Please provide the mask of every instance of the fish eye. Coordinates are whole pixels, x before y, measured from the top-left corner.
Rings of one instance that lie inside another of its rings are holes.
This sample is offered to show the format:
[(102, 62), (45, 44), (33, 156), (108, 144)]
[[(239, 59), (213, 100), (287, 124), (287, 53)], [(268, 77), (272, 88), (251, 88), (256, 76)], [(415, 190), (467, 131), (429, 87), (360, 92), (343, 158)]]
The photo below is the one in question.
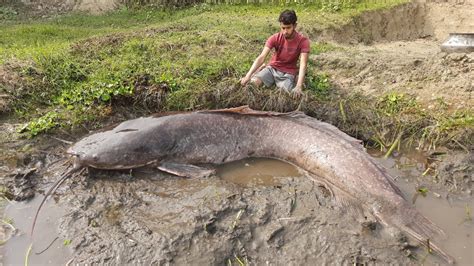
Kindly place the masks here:
[(98, 160), (98, 155), (97, 154), (93, 154), (92, 159), (96, 161)]

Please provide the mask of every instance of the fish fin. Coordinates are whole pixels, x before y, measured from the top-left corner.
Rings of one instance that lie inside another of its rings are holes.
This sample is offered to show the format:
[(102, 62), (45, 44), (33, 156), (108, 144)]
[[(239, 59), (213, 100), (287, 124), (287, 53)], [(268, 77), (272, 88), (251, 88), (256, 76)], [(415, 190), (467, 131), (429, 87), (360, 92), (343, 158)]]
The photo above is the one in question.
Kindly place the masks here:
[(312, 177), (313, 181), (324, 186), (328, 190), (332, 197), (336, 206), (337, 206), (344, 212), (356, 218), (361, 218), (365, 217), (364, 211), (362, 206), (359, 201), (347, 192), (343, 190), (332, 184), (324, 178), (317, 175), (313, 173), (310, 173), (311, 177)]
[(244, 115), (266, 116), (286, 116), (290, 115), (299, 114), (299, 113), (303, 114), (302, 112), (298, 111), (291, 112), (287, 113), (282, 113), (270, 111), (264, 111), (254, 110), (252, 109), (247, 105), (243, 106), (231, 108), (210, 110), (197, 111), (200, 113), (230, 113)]
[(275, 112), (271, 111), (263, 111), (255, 110), (251, 109), (248, 105), (238, 107), (222, 109), (198, 111), (200, 113), (231, 113), (244, 115), (267, 116), (273, 116), (286, 117), (294, 119), (299, 122), (303, 124), (326, 132), (331, 135), (336, 135), (346, 140), (352, 144), (356, 147), (364, 149), (362, 143), (362, 141), (352, 137), (343, 132), (336, 127), (328, 123), (322, 122), (315, 118), (308, 116), (300, 111), (295, 111), (284, 113)]
[(395, 180), (387, 170), (384, 166), (377, 163), (371, 158), (372, 163), (385, 175), (386, 179), (389, 183), (395, 193), (396, 193), (401, 197), (406, 200), (406, 197), (398, 186), (396, 185)]
[(387, 215), (383, 215), (382, 213), (375, 213), (376, 217), (386, 225), (396, 227), (413, 238), (422, 245), (428, 248), (430, 253), (433, 251), (448, 263), (453, 264), (455, 259), (438, 247), (434, 240), (435, 237), (439, 236), (446, 239), (446, 235), (442, 229), (420, 213), (410, 205), (405, 206), (400, 206), (396, 212), (391, 212)]
[(357, 218), (363, 218), (367, 216), (364, 213), (363, 207), (359, 201), (348, 193), (343, 190), (338, 188), (334, 186), (332, 189), (333, 190), (334, 198), (336, 205), (341, 208), (342, 211), (350, 215), (356, 219), (357, 221)]
[(160, 170), (177, 176), (195, 178), (207, 177), (215, 173), (215, 170), (201, 167), (189, 164), (184, 164), (168, 162), (162, 162), (157, 168)]
[[(418, 231), (432, 230), (432, 227), (428, 228), (423, 224), (410, 224), (412, 225), (402, 226), (401, 229), (402, 230), (415, 239), (420, 243), (427, 248), (428, 248), (429, 253), (432, 253), (433, 251), (439, 256), (443, 259), (449, 264), (454, 264), (454, 258), (445, 252), (445, 251), (438, 247), (436, 243), (435, 243), (428, 237), (422, 233), (418, 233)], [(431, 225), (433, 225), (430, 221)], [(426, 217), (425, 220), (427, 220)]]

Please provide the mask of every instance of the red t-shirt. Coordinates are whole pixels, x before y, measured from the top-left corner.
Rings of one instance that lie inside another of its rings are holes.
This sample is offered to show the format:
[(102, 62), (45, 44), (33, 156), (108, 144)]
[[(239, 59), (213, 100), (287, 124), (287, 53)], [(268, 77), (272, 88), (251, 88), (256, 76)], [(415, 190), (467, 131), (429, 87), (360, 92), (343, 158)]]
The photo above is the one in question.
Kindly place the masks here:
[(266, 42), (265, 46), (271, 49), (275, 48), (275, 50), (270, 61), (270, 66), (271, 66), (280, 71), (291, 74), (296, 75), (298, 70), (297, 66), (297, 62), (301, 53), (310, 53), (310, 42), (308, 38), (299, 33), (295, 31), (293, 38), (290, 40), (285, 39), (284, 34), (280, 32), (275, 34), (268, 38)]

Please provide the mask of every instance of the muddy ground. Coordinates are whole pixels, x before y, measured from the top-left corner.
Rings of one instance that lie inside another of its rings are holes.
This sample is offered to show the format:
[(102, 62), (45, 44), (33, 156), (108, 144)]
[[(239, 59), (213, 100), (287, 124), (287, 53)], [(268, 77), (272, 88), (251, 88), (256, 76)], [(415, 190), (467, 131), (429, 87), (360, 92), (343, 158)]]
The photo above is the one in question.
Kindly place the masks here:
[[(58, 236), (71, 241), (73, 263), (147, 264), (195, 264), (218, 265), (261, 264), (296, 265), (314, 263), (344, 265), (357, 263), (406, 265), (421, 263), (411, 256), (416, 249), (402, 235), (384, 229), (369, 218), (351, 216), (338, 208), (325, 190), (303, 174), (296, 172), (263, 184), (239, 184), (214, 176), (204, 179), (185, 179), (166, 175), (149, 169), (131, 172), (88, 171), (67, 182), (58, 192), (56, 199), (64, 204), (66, 214), (59, 221)], [(445, 54), (439, 50), (443, 29), (439, 29), (421, 39), (390, 41), (378, 40), (370, 45), (358, 45), (338, 44), (342, 49), (312, 57), (317, 66), (330, 75), (334, 84), (341, 90), (357, 90), (374, 96), (390, 91), (413, 94), (428, 110), (435, 101), (443, 101), (453, 110), (474, 107), (472, 96), (474, 60), (473, 54)], [(8, 188), (8, 197), (17, 200), (27, 200), (48, 188), (65, 168), (65, 150), (68, 146), (63, 140), (74, 141), (87, 132), (71, 136), (64, 134), (40, 137), (34, 140), (17, 140), (14, 121), (3, 120), (0, 130), (1, 138), (0, 148), (2, 184)], [(433, 155), (426, 165), (436, 169), (436, 174), (429, 174), (433, 178), (413, 181), (429, 183), (430, 189), (445, 197), (462, 197), (472, 200), (472, 189), (474, 157), (472, 151), (440, 149), (442, 153), (428, 152)], [(449, 3), (432, 3), (421, 13), (440, 12), (439, 6), (449, 5), (449, 11), (465, 10), (466, 6)], [(41, 246), (46, 246), (45, 239), (34, 239)], [(9, 234), (5, 225), (0, 235)]]

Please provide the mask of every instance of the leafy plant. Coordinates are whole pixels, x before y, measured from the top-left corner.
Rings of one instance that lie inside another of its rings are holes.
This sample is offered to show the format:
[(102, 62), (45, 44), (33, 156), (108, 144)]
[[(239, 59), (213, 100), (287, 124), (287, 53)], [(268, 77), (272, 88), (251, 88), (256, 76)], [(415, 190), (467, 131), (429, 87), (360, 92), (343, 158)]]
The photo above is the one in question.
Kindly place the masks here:
[(59, 114), (54, 111), (50, 111), (38, 118), (33, 120), (26, 124), (26, 128), (28, 132), (28, 135), (31, 137), (38, 135), (39, 133), (47, 131), (59, 125), (58, 120), (58, 115)]
[(315, 95), (320, 98), (327, 98), (329, 95), (331, 87), (329, 79), (329, 76), (326, 74), (314, 74), (310, 73), (306, 78), (307, 89)]

